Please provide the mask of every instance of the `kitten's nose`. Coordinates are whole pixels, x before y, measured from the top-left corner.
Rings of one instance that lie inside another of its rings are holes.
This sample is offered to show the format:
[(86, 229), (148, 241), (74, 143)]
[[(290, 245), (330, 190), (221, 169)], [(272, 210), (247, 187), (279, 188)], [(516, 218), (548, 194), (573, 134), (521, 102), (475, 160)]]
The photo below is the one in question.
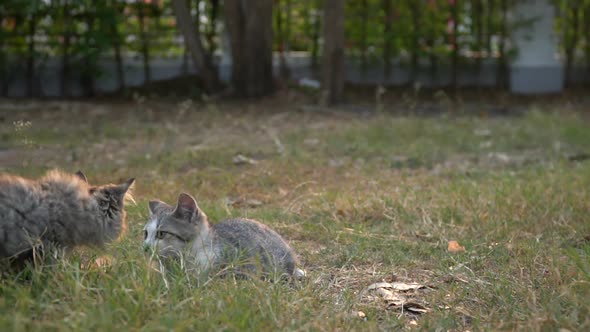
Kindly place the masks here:
[(145, 252), (149, 252), (151, 250), (151, 246), (147, 243), (144, 243), (142, 247), (143, 247), (143, 251)]

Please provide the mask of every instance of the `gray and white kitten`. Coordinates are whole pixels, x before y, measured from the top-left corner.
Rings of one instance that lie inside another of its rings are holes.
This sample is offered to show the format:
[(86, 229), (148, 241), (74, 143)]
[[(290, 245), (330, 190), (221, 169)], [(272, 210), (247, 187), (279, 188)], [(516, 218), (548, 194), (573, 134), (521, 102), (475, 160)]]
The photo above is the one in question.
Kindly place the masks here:
[(144, 249), (150, 250), (165, 262), (172, 260), (182, 260), (185, 267), (198, 275), (212, 271), (222, 273), (229, 272), (242, 277), (256, 275), (264, 277), (288, 276), (298, 278), (305, 277), (305, 272), (297, 267), (298, 261), (293, 250), (280, 235), (268, 227), (256, 221), (242, 218), (229, 219), (215, 224), (210, 225), (206, 215), (198, 206), (194, 198), (188, 194), (183, 193), (179, 195), (176, 208), (158, 200), (153, 200), (149, 202), (150, 219), (144, 228)]
[(69, 174), (54, 170), (38, 180), (31, 180), (8, 174), (0, 174), (0, 260), (21, 263), (31, 260), (36, 253), (41, 253), (50, 248), (70, 249), (77, 246), (100, 246), (118, 238), (126, 228), (124, 204), (125, 197), (134, 180), (133, 178), (119, 185), (110, 184), (99, 186), (91, 186), (83, 173)]

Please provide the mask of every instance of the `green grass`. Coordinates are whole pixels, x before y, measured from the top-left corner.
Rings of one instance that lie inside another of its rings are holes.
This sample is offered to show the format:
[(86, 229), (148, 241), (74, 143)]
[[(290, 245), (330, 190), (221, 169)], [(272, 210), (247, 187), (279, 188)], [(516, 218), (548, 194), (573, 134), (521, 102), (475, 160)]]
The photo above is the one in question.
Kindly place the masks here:
[[(569, 155), (590, 153), (590, 116), (580, 111), (532, 107), (521, 116), (483, 118), (458, 114), (425, 117), (373, 114), (367, 117), (346, 112), (322, 113), (297, 110), (297, 106), (268, 101), (240, 106), (235, 104), (198, 105), (183, 111), (176, 104), (148, 102), (144, 104), (72, 104), (48, 109), (39, 104), (17, 112), (0, 103), (0, 166), (6, 171), (34, 178), (54, 166), (71, 171), (83, 169), (92, 183), (113, 182), (136, 176), (135, 205), (127, 206), (129, 229), (124, 238), (102, 250), (82, 249), (51, 265), (0, 278), (0, 330), (139, 330), (152, 331), (183, 330), (378, 330), (382, 329), (459, 330), (590, 330), (590, 161), (570, 161)], [(296, 285), (214, 279), (203, 284), (179, 270), (163, 275), (151, 268), (140, 247), (142, 228), (147, 218), (147, 201), (154, 197), (172, 203), (182, 190), (193, 194), (213, 221), (232, 216), (245, 216), (265, 221), (293, 244), (309, 275), (306, 281)], [(369, 284), (382, 281), (418, 282), (432, 287), (409, 295), (431, 311), (419, 316), (387, 308), (383, 301), (367, 297)], [(112, 256), (112, 263), (103, 267), (86, 267), (96, 256)], [(232, 160), (238, 153), (258, 160), (258, 164), (235, 165)], [(453, 254), (446, 251), (449, 240), (459, 241), (467, 251)], [(261, 206), (228, 205), (228, 198), (263, 202)], [(14, 121), (31, 121), (31, 126), (16, 131)], [(359, 311), (366, 313), (366, 321), (352, 315)]]

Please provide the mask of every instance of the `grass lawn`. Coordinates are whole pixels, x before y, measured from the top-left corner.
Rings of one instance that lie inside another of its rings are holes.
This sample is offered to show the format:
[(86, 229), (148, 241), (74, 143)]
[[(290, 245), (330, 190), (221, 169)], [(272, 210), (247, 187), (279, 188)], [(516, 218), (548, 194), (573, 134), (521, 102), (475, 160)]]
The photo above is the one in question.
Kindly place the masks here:
[[(257, 331), (418, 329), (423, 330), (590, 330), (590, 159), (590, 115), (583, 105), (527, 104), (523, 112), (509, 116), (457, 111), (425, 116), (394, 112), (405, 105), (348, 107), (328, 110), (273, 99), (256, 102), (207, 104), (153, 100), (130, 102), (0, 102), (0, 170), (34, 178), (55, 167), (69, 171), (84, 170), (91, 183), (115, 182), (136, 176), (134, 195), (138, 204), (127, 206), (129, 229), (124, 238), (102, 250), (82, 249), (55, 265), (41, 267), (28, 277), (9, 275), (0, 278), (0, 331), (59, 330), (253, 330)], [(295, 285), (219, 279), (200, 284), (180, 270), (163, 275), (151, 269), (141, 247), (148, 200), (155, 197), (173, 204), (180, 191), (192, 193), (213, 222), (231, 216), (255, 217), (273, 227), (293, 245), (309, 276), (304, 282)], [(387, 289), (367, 289), (376, 282), (418, 283), (426, 287), (404, 292)], [(95, 257), (110, 256), (110, 262), (99, 267), (90, 264)], [(448, 251), (448, 241), (457, 241), (465, 250)], [(397, 296), (407, 300), (404, 306), (393, 298)], [(240, 154), (246, 162), (234, 162)]]

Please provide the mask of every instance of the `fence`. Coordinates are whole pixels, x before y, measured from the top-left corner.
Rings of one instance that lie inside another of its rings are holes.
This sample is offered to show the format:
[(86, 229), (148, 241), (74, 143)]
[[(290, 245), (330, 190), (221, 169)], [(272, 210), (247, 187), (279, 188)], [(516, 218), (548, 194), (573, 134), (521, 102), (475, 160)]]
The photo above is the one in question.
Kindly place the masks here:
[[(115, 90), (164, 78), (196, 72), (189, 64), (183, 40), (178, 34), (170, 2), (165, 0), (107, 1), (75, 0), (4, 0), (0, 6), (0, 96), (53, 96), (92, 95), (97, 92)], [(508, 35), (532, 22), (511, 22), (509, 18), (514, 1), (502, 0), (348, 0), (346, 4), (347, 59), (350, 80), (355, 82), (401, 84), (419, 81), (440, 86), (483, 85), (506, 86), (508, 63), (517, 50), (512, 47)], [(274, 47), (279, 59), (286, 55), (294, 77), (314, 74), (320, 65), (322, 14), (320, 0), (274, 0)], [(566, 65), (566, 79), (568, 83), (584, 81), (590, 71), (590, 0), (569, 1), (555, 0), (559, 14), (555, 30), (562, 37), (561, 54)], [(188, 0), (197, 29), (202, 33), (206, 48), (219, 59), (225, 54), (221, 2), (217, 0)], [(221, 63), (221, 77), (227, 76), (229, 63)], [(303, 57), (294, 56), (303, 52)]]

